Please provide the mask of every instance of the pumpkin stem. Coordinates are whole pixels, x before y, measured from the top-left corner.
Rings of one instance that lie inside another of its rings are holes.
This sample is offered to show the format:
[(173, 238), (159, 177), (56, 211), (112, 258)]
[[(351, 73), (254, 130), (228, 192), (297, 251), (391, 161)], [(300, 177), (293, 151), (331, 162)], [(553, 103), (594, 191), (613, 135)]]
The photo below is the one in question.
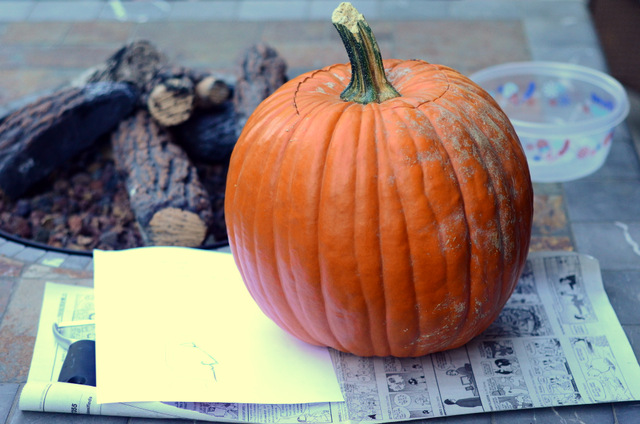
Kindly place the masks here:
[(351, 101), (362, 104), (366, 104), (374, 102), (380, 103), (393, 98), (401, 96), (396, 89), (390, 84), (386, 77), (379, 48), (372, 30), (362, 15), (349, 2), (342, 2), (334, 11), (332, 15), (332, 22), (340, 35), (346, 49), (352, 68), (352, 77), (348, 86), (341, 94), (341, 99), (345, 101)]

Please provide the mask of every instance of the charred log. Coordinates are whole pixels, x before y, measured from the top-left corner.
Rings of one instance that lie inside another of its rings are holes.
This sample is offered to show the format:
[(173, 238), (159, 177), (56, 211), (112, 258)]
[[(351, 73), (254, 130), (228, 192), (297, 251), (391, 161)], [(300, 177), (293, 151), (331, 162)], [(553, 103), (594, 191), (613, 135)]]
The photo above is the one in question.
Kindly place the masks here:
[(287, 81), (285, 60), (271, 47), (262, 42), (247, 49), (241, 58), (239, 66), (239, 74), (234, 93), (234, 104), (239, 118), (238, 123), (240, 130), (248, 118), (258, 105), (278, 88)]
[(190, 119), (184, 123), (172, 128), (178, 142), (192, 159), (208, 163), (226, 163), (229, 159), (238, 137), (239, 133), (236, 113), (232, 102), (229, 100), (222, 104), (208, 109), (196, 110)]
[(89, 147), (102, 135), (114, 128), (119, 122), (131, 113), (138, 97), (136, 91), (130, 84), (102, 82), (86, 85), (81, 88), (68, 87), (42, 97), (5, 117), (0, 125), (0, 190), (8, 196), (15, 199), (62, 164)]
[(127, 120), (122, 122), (112, 137), (114, 160), (125, 181), (130, 197), (130, 203), (146, 245), (164, 245), (199, 246), (204, 241), (213, 216), (208, 196), (198, 177), (196, 169), (190, 162), (185, 152), (173, 142), (171, 135), (168, 131), (153, 120), (147, 111), (141, 110)]
[(165, 55), (150, 42), (145, 40), (139, 40), (126, 45), (119, 49), (102, 64), (87, 72), (74, 82), (74, 85), (81, 86), (87, 83), (103, 81), (128, 82), (134, 85), (141, 90), (155, 76), (159, 69), (166, 65), (168, 61)]

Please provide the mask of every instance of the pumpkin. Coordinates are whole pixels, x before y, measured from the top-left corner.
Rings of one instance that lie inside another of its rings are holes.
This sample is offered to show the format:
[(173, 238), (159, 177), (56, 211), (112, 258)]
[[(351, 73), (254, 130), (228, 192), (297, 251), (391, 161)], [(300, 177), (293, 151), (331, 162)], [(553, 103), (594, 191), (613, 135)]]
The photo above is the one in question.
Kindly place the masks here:
[(264, 313), (290, 334), (306, 342), (362, 356), (417, 356), (461, 346), (487, 328), (496, 318), (512, 293), (526, 260), (532, 224), (533, 191), (526, 159), (510, 121), (489, 94), (463, 75), (450, 68), (417, 60), (382, 60), (374, 36), (364, 18), (349, 3), (342, 3), (331, 17), (345, 45), (351, 64), (337, 64), (293, 78), (261, 103), (248, 120), (234, 148), (228, 170), (225, 204), (225, 215), (231, 251), (248, 290)]

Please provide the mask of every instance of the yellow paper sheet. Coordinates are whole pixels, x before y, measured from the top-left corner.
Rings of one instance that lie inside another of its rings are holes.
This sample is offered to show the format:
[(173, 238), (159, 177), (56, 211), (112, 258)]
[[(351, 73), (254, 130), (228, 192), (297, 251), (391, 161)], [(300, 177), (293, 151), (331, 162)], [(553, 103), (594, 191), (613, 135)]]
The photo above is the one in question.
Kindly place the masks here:
[(176, 247), (151, 247), (112, 252), (96, 251), (94, 255), (96, 326), (97, 399), (99, 403), (145, 401), (189, 401), (254, 403), (294, 403), (344, 401), (327, 349), (309, 345), (288, 335), (263, 314), (250, 296), (230, 254)]

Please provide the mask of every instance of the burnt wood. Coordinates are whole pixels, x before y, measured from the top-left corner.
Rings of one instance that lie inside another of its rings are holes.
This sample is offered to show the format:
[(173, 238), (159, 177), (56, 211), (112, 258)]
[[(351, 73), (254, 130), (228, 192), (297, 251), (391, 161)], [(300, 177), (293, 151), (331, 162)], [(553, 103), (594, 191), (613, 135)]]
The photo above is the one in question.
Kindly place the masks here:
[(152, 43), (146, 40), (140, 40), (129, 43), (118, 50), (103, 63), (92, 69), (91, 69), (74, 81), (74, 85), (82, 86), (87, 83), (103, 81), (128, 82), (134, 85), (142, 91), (143, 87), (150, 82), (161, 68), (167, 65), (168, 61), (167, 57)]
[(79, 87), (66, 87), (44, 96), (6, 116), (0, 124), (0, 191), (13, 199), (20, 196), (62, 164), (94, 144), (99, 137), (112, 129), (123, 119), (131, 113), (137, 100), (137, 91), (127, 83), (99, 82)]
[(229, 159), (239, 135), (238, 118), (231, 99), (221, 104), (207, 109), (196, 109), (188, 121), (184, 123), (171, 128), (177, 141), (194, 161), (209, 163), (226, 163)]
[(130, 118), (122, 122), (114, 132), (111, 140), (115, 164), (125, 181), (132, 209), (146, 245), (161, 245), (200, 246), (205, 239), (213, 217), (211, 206), (207, 193), (200, 181), (196, 170), (185, 153), (172, 139), (171, 133), (155, 121), (146, 110), (139, 110)]
[(264, 43), (259, 43), (248, 48), (240, 58), (238, 77), (235, 88), (233, 99), (238, 118), (238, 127), (242, 128), (251, 114), (262, 101), (287, 81), (286, 72), (287, 68), (285, 60), (281, 57), (275, 49)]

